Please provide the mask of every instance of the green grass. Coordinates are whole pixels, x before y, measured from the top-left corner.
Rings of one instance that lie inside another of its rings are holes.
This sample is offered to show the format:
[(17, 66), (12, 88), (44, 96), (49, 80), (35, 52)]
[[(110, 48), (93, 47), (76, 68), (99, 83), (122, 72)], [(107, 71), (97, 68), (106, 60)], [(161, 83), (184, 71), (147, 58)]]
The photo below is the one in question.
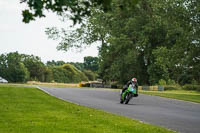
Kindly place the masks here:
[(200, 92), (194, 91), (181, 90), (177, 90), (161, 91), (144, 91), (140, 90), (139, 93), (147, 94), (149, 95), (158, 96), (170, 98), (177, 99), (181, 100), (194, 102), (199, 103), (200, 103)]
[(0, 133), (171, 133), (172, 131), (156, 126), (139, 122), (140, 121), (133, 120), (126, 117), (120, 116), (114, 114), (108, 113), (98, 110), (74, 104), (67, 102), (48, 95), (40, 90), (33, 88), (27, 87), (23, 87), (7, 85), (0, 85)]

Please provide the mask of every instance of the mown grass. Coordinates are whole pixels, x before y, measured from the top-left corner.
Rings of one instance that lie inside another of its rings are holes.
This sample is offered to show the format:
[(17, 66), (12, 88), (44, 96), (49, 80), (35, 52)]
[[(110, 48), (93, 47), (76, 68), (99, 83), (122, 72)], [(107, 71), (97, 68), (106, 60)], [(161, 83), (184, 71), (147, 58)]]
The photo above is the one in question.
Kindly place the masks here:
[(51, 96), (37, 89), (28, 87), (23, 87), (7, 85), (0, 85), (0, 133), (171, 133), (172, 131), (156, 126), (139, 122), (128, 118), (108, 113), (98, 110), (77, 105), (67, 102), (61, 100)]
[(163, 91), (145, 91), (141, 90), (138, 92), (145, 94), (156, 96), (158, 96), (170, 98), (181, 100), (194, 102), (199, 103), (200, 103), (200, 92), (196, 91), (179, 90), (175, 90)]

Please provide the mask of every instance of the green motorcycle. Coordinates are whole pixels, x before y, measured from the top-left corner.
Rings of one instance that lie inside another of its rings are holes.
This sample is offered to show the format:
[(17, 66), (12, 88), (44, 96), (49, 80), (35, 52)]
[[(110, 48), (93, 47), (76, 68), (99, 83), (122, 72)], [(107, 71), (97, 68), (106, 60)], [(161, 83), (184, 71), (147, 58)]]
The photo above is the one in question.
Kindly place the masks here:
[(137, 88), (134, 86), (136, 85), (130, 84), (128, 88), (129, 89), (127, 89), (121, 94), (120, 103), (123, 104), (123, 103), (128, 104), (128, 103), (132, 98), (133, 97), (137, 97), (138, 96), (137, 92)]

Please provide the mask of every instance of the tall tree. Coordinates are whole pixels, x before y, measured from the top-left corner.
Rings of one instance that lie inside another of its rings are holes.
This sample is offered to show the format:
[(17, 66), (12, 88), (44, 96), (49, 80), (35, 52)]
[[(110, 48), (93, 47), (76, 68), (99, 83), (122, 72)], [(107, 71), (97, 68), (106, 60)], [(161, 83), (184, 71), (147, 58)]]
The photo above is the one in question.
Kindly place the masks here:
[[(26, 23), (30, 22), (30, 21), (35, 19), (37, 17), (45, 17), (44, 10), (45, 12), (45, 10), (54, 12), (58, 14), (58, 15), (62, 15), (65, 14), (65, 16), (69, 16), (69, 17), (75, 24), (82, 21), (82, 17), (88, 16), (92, 13), (91, 12), (89, 7), (94, 6), (101, 6), (101, 9), (105, 11), (106, 11), (110, 8), (110, 4), (112, 0), (20, 0), (22, 4), (23, 3), (26, 3), (24, 4), (28, 5), (29, 9), (24, 10), (22, 14), (23, 14), (23, 21)], [(70, 12), (73, 15), (69, 15)]]
[(45, 66), (42, 62), (40, 58), (38, 56), (28, 55), (23, 55), (23, 61), (25, 66), (26, 66), (30, 73), (30, 79), (32, 80), (36, 80), (44, 82), (45, 80), (45, 76), (44, 74), (46, 71), (47, 70)]
[(21, 56), (18, 52), (12, 52), (14, 53), (2, 54), (0, 57), (0, 76), (4, 78), (10, 82), (26, 82), (29, 78), (29, 73), (27, 69), (21, 60), (22, 57)]
[(85, 57), (84, 58), (84, 67), (86, 70), (97, 71), (98, 69), (98, 58), (97, 57), (87, 56)]
[[(179, 81), (181, 73), (190, 74), (193, 79), (199, 82), (200, 42), (199, 37), (200, 17), (199, 12), (200, 8), (198, 0), (170, 0), (166, 1), (152, 0), (140, 0), (136, 5), (134, 1), (127, 1), (113, 0), (110, 12), (103, 12), (97, 8), (91, 8), (91, 14), (92, 14), (80, 28), (72, 32), (65, 32), (61, 35), (62, 41), (57, 49), (66, 50), (74, 46), (81, 46), (83, 43), (90, 44), (97, 41), (101, 43), (101, 47), (99, 49), (99, 75), (105, 80), (110, 80), (119, 81), (120, 83), (124, 83), (132, 77), (137, 77), (142, 84), (156, 84), (161, 79), (167, 80), (171, 79)], [(58, 32), (54, 29), (52, 33), (50, 29), (49, 31), (50, 35), (57, 35)], [(82, 43), (75, 44), (76, 40), (82, 41)]]

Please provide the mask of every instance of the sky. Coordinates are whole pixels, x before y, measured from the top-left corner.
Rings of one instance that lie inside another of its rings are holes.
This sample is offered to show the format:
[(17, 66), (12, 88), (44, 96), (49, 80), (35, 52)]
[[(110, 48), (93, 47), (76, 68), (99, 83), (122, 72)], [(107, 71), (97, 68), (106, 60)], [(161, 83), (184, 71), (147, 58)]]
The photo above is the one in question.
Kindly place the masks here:
[(60, 21), (58, 16), (57, 15), (49, 12), (45, 18), (39, 18), (35, 20), (37, 21), (32, 21), (28, 24), (23, 23), (22, 20), (22, 10), (26, 8), (26, 5), (20, 4), (20, 0), (0, 0), (0, 54), (4, 54), (6, 53), (18, 51), (20, 53), (31, 55), (39, 56), (44, 63), (48, 61), (55, 60), (55, 61), (62, 60), (66, 62), (83, 62), (84, 57), (87, 56), (98, 56), (98, 52), (97, 45), (95, 44), (89, 47), (84, 49), (81, 53), (72, 50), (67, 52), (57, 50), (56, 47), (58, 45), (58, 41), (56, 41), (49, 39), (45, 33), (45, 28), (50, 27), (56, 26), (57, 27), (65, 27), (69, 28), (70, 24), (72, 24), (72, 22), (71, 21), (67, 22), (64, 23)]

